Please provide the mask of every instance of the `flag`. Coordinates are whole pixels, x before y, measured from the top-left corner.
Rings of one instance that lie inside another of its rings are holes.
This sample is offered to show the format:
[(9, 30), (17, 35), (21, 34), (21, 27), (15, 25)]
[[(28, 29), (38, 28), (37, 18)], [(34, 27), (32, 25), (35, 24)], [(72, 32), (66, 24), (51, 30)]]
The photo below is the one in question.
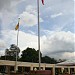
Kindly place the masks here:
[(44, 5), (44, 0), (41, 0), (43, 5)]
[(18, 30), (19, 26), (19, 21), (15, 28), (15, 30)]

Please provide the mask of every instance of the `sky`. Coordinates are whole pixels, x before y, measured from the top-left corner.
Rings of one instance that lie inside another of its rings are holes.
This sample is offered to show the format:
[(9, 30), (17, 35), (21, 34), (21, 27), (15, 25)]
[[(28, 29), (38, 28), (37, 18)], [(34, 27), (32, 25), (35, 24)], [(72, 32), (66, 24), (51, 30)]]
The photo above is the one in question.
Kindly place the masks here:
[[(39, 6), (40, 10), (39, 14), (40, 24), (40, 45), (41, 49), (40, 49), (44, 57), (46, 55), (52, 57), (52, 58), (61, 59), (70, 59), (75, 58), (75, 34), (74, 27), (75, 29), (74, 19), (75, 21), (74, 14), (74, 4), (75, 0), (44, 0), (44, 6), (41, 1), (42, 0), (39, 0)], [(19, 25), (20, 23), (19, 38), (18, 36), (19, 40), (18, 45), (21, 50), (22, 51), (26, 49), (27, 47), (34, 48), (37, 50), (38, 50), (38, 31), (37, 14), (37, 0), (5, 0), (0, 0), (0, 55), (4, 55), (5, 51), (5, 49), (9, 49), (11, 44), (16, 44), (17, 42), (17, 31), (15, 31), (15, 26), (16, 26), (18, 22), (18, 18), (20, 18), (20, 20)]]

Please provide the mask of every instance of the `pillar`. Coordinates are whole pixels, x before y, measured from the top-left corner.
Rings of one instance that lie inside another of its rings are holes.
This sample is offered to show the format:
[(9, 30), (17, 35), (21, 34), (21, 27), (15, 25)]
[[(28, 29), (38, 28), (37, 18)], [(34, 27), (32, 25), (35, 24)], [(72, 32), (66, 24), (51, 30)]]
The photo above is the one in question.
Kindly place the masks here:
[(44, 65), (43, 70), (45, 70), (45, 66)]
[(55, 66), (53, 66), (53, 75), (55, 75)]
[(62, 74), (64, 70), (64, 67), (61, 68)]
[(10, 75), (10, 66), (7, 66), (8, 75)]
[(70, 75), (70, 67), (68, 67), (68, 72)]
[(8, 73), (8, 66), (6, 66), (6, 73)]
[(24, 73), (24, 67), (22, 65), (22, 73)]
[(18, 72), (18, 66), (14, 66), (14, 70), (15, 74), (17, 70)]
[(33, 70), (33, 65), (31, 63), (30, 70)]
[(75, 66), (74, 68), (74, 73), (75, 71)]

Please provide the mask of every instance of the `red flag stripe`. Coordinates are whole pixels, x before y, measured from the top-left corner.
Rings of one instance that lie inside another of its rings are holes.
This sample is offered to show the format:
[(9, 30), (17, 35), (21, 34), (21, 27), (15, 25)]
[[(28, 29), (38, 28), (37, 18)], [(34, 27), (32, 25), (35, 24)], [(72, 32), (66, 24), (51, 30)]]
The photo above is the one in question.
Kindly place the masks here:
[(41, 0), (43, 5), (44, 5), (44, 0)]

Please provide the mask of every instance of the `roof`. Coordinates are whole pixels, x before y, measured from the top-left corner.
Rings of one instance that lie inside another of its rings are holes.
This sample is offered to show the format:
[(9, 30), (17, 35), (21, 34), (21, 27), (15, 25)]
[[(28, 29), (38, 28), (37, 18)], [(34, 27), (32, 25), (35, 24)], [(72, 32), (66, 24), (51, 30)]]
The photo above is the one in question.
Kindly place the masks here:
[[(30, 67), (30, 66), (37, 67), (39, 66), (38, 63), (26, 62), (21, 62), (17, 61), (17, 66), (21, 66)], [(2, 60), (0, 60), (0, 65), (4, 65), (15, 66), (15, 61)], [(55, 66), (55, 64), (51, 64), (41, 63), (41, 67), (45, 66), (46, 67), (51, 67)]]
[(75, 59), (70, 59), (72, 60), (67, 60), (67, 61), (56, 64), (56, 66), (75, 66)]

